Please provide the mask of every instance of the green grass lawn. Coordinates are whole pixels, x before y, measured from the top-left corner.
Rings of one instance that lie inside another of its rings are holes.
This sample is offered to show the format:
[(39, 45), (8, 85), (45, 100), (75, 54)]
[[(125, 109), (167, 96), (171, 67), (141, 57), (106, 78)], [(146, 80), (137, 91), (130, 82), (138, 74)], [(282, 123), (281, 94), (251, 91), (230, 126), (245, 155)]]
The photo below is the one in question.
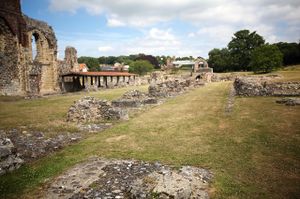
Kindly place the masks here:
[(148, 86), (138, 86), (136, 87), (129, 87), (114, 89), (107, 90), (103, 90), (96, 92), (86, 92), (70, 93), (62, 95), (52, 96), (31, 100), (26, 100), (20, 97), (16, 97), (0, 96), (0, 127), (4, 129), (19, 128), (25, 128), (45, 131), (50, 134), (52, 132), (65, 130), (70, 131), (77, 131), (73, 124), (70, 124), (65, 121), (68, 109), (74, 102), (84, 96), (92, 96), (98, 98), (110, 100), (118, 98), (124, 93), (129, 90), (138, 89), (142, 91), (147, 92)]
[[(299, 198), (300, 188), (300, 157), (300, 107), (290, 107), (275, 103), (276, 97), (254, 97), (244, 98), (236, 97), (233, 112), (229, 115), (224, 113), (231, 82), (221, 82), (219, 83), (212, 83), (204, 87), (193, 90), (183, 95), (168, 100), (163, 104), (138, 113), (128, 121), (119, 123), (101, 133), (92, 135), (86, 139), (65, 149), (29, 164), (14, 172), (0, 177), (0, 197), (17, 197), (38, 198), (42, 185), (73, 165), (92, 156), (97, 156), (109, 158), (135, 159), (149, 161), (158, 161), (176, 166), (185, 165), (190, 165), (209, 168), (215, 175), (211, 188), (211, 194), (213, 198)], [(4, 99), (0, 102), (1, 127), (10, 128), (16, 125), (31, 125), (35, 128), (42, 128), (38, 123), (43, 122), (50, 127), (53, 122), (62, 122), (70, 105), (83, 94), (78, 95), (56, 96), (30, 101), (19, 100), (15, 101)], [(120, 96), (127, 89), (116, 89), (92, 94), (95, 96), (110, 99)], [(38, 115), (28, 117), (30, 113)], [(13, 112), (18, 110), (19, 114)]]

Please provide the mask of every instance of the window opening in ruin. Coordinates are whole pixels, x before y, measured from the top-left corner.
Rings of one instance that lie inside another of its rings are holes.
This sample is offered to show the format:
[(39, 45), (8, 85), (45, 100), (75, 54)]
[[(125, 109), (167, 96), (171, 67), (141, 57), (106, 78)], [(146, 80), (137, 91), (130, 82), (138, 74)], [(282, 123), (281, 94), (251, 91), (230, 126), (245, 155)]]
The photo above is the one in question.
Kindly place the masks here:
[(33, 60), (35, 60), (37, 56), (37, 46), (38, 38), (38, 34), (34, 33), (33, 35), (32, 33), (32, 39), (31, 37), (32, 43), (32, 56)]

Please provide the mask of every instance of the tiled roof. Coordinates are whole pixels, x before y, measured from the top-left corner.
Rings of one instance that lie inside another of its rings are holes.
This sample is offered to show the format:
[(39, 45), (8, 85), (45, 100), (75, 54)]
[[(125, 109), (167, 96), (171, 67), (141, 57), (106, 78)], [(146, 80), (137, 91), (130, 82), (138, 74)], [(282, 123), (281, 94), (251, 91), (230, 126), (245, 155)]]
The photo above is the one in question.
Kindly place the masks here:
[(73, 72), (63, 75), (66, 76), (78, 75), (81, 76), (136, 76), (136, 74), (125, 72), (113, 72), (106, 71), (102, 72)]
[(87, 67), (85, 63), (80, 63), (79, 65), (79, 69), (81, 69), (81, 70)]

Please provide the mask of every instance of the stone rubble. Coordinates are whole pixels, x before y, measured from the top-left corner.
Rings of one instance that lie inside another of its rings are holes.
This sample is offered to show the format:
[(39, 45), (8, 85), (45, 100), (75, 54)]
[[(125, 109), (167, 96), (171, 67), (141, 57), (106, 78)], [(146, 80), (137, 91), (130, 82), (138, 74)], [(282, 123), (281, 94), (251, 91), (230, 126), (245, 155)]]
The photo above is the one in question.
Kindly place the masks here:
[(101, 123), (99, 124), (88, 124), (84, 125), (82, 124), (78, 125), (79, 130), (83, 132), (99, 132), (111, 127), (112, 125), (112, 123)]
[(125, 93), (121, 98), (114, 100), (110, 102), (106, 100), (97, 99), (93, 97), (84, 97), (74, 103), (69, 109), (67, 116), (67, 121), (71, 122), (84, 123), (90, 123), (101, 122), (109, 120), (128, 120), (128, 109), (133, 108), (139, 108), (145, 105), (153, 105), (162, 103), (162, 98), (173, 97), (183, 93), (192, 88), (205, 85), (205, 83), (201, 81), (197, 81), (189, 79), (176, 79), (172, 81), (166, 81), (158, 84), (154, 84), (150, 85), (148, 89), (148, 94), (137, 90), (132, 90)]
[(271, 81), (272, 77), (263, 77), (265, 76), (255, 77), (250, 76), (248, 77), (239, 77), (235, 79), (234, 83), (234, 87), (236, 91), (237, 95), (244, 96), (300, 96), (300, 82), (273, 82)]
[(56, 179), (50, 184), (45, 192), (45, 198), (58, 198), (56, 199), (69, 198), (75, 199), (84, 198), (170, 198), (200, 198), (209, 198), (207, 191), (209, 183), (212, 179), (212, 174), (207, 170), (195, 167), (185, 166), (178, 170), (172, 169), (171, 167), (157, 163), (149, 163), (140, 161), (128, 160), (109, 160), (94, 158), (86, 162), (76, 165), (71, 169)]
[(161, 98), (172, 97), (183, 93), (189, 89), (191, 88), (205, 85), (205, 83), (200, 81), (194, 81), (190, 79), (183, 79), (185, 80), (180, 80), (168, 81), (157, 84), (151, 84), (148, 89), (149, 95), (151, 97)]
[(0, 138), (0, 175), (4, 174), (7, 172), (12, 171), (19, 168), (24, 162), (25, 161), (20, 158), (20, 156), (19, 152), (18, 154), (15, 147), (11, 140), (8, 138)]
[(24, 131), (13, 129), (9, 131), (0, 130), (0, 139), (10, 138), (9, 139), (14, 148), (14, 150), (18, 155), (18, 157), (22, 158), (26, 162), (42, 157), (50, 153), (62, 148), (67, 145), (74, 142), (78, 141), (82, 138), (82, 134), (84, 134), (80, 132), (76, 133), (61, 133), (53, 137), (49, 137), (45, 136), (43, 132), (35, 131)]
[(236, 90), (235, 90), (233, 85), (232, 85), (229, 92), (227, 103), (225, 109), (225, 114), (228, 115), (233, 111), (234, 104), (236, 92)]
[(135, 108), (143, 106), (149, 104), (157, 104), (159, 103), (157, 99), (153, 97), (149, 97), (147, 93), (142, 92), (138, 90), (133, 90), (126, 92), (120, 99), (114, 100), (112, 101), (112, 105), (115, 107), (131, 108)]
[(275, 101), (277, 102), (275, 103), (284, 104), (288, 106), (293, 106), (300, 105), (300, 98), (283, 98)]
[(128, 119), (128, 115), (127, 111), (116, 107), (112, 107), (110, 103), (106, 100), (102, 100), (87, 96), (82, 98), (74, 103), (69, 109), (67, 116), (67, 121), (72, 122), (82, 123), (83, 122), (97, 122), (111, 120), (124, 120)]

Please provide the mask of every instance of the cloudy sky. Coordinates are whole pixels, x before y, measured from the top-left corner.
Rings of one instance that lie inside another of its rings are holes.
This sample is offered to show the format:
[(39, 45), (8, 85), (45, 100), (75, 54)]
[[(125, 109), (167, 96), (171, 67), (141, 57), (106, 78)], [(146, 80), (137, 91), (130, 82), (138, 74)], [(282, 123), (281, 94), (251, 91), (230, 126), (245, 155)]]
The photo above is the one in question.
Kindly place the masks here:
[(58, 41), (60, 59), (64, 56), (64, 48), (69, 45), (77, 48), (79, 56), (90, 56), (125, 55), (141, 53), (156, 55), (166, 55), (185, 56), (189, 55), (207, 57), (211, 49), (225, 47), (235, 32), (242, 29), (247, 29), (254, 31), (263, 36), (267, 42), (272, 43), (280, 41), (291, 42), (298, 42), (300, 38), (300, 0), (294, 0), (22, 0), (22, 9), (25, 14), (33, 18), (45, 21), (54, 28)]

